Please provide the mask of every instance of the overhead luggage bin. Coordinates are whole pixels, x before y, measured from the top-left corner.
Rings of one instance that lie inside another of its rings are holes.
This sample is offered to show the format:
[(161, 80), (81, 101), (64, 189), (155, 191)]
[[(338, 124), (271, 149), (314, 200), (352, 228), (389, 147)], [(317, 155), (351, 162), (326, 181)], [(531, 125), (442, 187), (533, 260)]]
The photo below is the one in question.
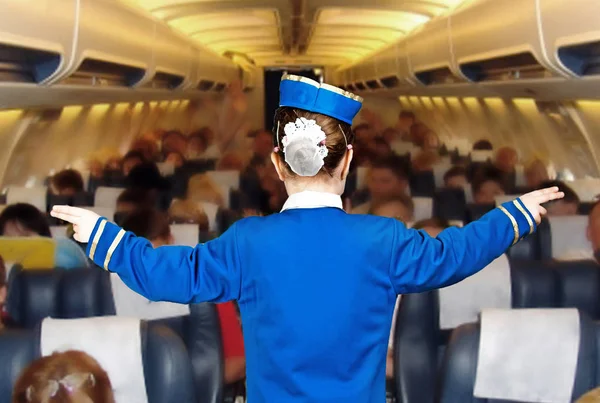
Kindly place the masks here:
[(406, 42), (402, 41), (385, 48), (374, 56), (377, 77), (383, 88), (383, 89), (402, 93), (408, 89), (412, 88), (415, 84), (411, 80), (406, 46)]
[(49, 83), (56, 79), (67, 66), (73, 47), (73, 34), (75, 30), (76, 12), (76, 0), (0, 0), (0, 83), (21, 83), (44, 84)]
[(454, 55), (459, 71), (467, 80), (489, 89), (502, 96), (519, 97), (539, 97), (554, 96), (551, 84), (564, 83), (567, 74), (552, 65), (546, 55), (542, 43), (538, 18), (538, 0), (483, 0), (470, 3), (458, 10), (450, 16), (451, 38)]
[(367, 90), (372, 91), (378, 90), (382, 87), (381, 83), (377, 79), (377, 73), (375, 59), (371, 57), (366, 59), (358, 65), (359, 74), (366, 87)]
[(553, 64), (570, 76), (576, 78), (567, 85), (560, 88), (561, 93), (566, 97), (591, 98), (598, 99), (600, 95), (600, 27), (598, 23), (598, 16), (600, 12), (600, 3), (596, 0), (579, 0), (575, 2), (568, 2), (557, 0), (540, 0), (539, 5), (543, 39), (546, 53)]
[(195, 48), (185, 39), (177, 34), (169, 27), (160, 22), (155, 22), (155, 31), (153, 51), (153, 76), (150, 82), (146, 86), (151, 88), (170, 89), (185, 89), (190, 87), (192, 83), (192, 60), (197, 54)]
[(66, 69), (61, 75), (59, 80), (60, 84), (70, 84), (100, 87), (134, 87), (142, 84), (149, 79), (149, 70), (152, 60), (152, 48), (154, 40), (154, 28), (155, 22), (142, 12), (118, 2), (107, 0), (79, 0), (79, 14), (77, 20), (77, 27), (75, 31), (74, 48)]
[(467, 81), (456, 71), (450, 36), (450, 19), (442, 18), (430, 22), (417, 32), (410, 35), (407, 40), (408, 59), (411, 73), (418, 85), (413, 92), (428, 94), (433, 93), (440, 95), (447, 93), (456, 94), (457, 85)]

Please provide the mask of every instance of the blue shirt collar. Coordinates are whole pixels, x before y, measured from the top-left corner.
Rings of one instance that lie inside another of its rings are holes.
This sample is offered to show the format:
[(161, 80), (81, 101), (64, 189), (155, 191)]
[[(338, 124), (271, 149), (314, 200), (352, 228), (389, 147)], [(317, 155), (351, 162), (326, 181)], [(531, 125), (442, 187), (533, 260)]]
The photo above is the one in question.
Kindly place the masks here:
[(340, 196), (336, 194), (323, 192), (309, 191), (304, 191), (302, 192), (296, 193), (289, 196), (282, 209), (282, 212), (289, 209), (297, 209), (328, 208), (338, 208), (343, 210), (343, 204)]

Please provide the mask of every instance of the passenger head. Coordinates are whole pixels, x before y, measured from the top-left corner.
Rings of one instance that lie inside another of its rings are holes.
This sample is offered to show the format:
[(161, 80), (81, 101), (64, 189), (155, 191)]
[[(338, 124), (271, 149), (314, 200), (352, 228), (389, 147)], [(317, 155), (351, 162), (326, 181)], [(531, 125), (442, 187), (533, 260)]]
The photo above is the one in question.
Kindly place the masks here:
[(410, 127), (409, 136), (410, 134), (410, 141), (414, 144), (421, 147), (424, 146), (427, 135), (431, 130), (423, 123), (417, 122)]
[(190, 200), (197, 202), (207, 202), (222, 206), (224, 203), (223, 195), (219, 187), (211, 178), (211, 177), (205, 174), (196, 174), (191, 177), (188, 182), (187, 197)]
[(163, 135), (161, 145), (161, 153), (165, 156), (170, 152), (177, 152), (183, 155), (187, 154), (186, 153), (188, 140), (180, 131), (172, 130), (168, 131)]
[(17, 203), (6, 207), (0, 215), (0, 235), (10, 237), (23, 237), (36, 236), (51, 237), (50, 229), (48, 223), (44, 214), (33, 205), (22, 203)]
[(92, 178), (97, 178), (95, 179), (102, 178), (104, 175), (104, 164), (102, 164), (102, 162), (97, 159), (92, 159), (88, 161), (87, 167), (89, 171)]
[(211, 135), (212, 131), (209, 127), (205, 127), (201, 129), (190, 134), (188, 138), (187, 148), (187, 152), (186, 154), (188, 158), (199, 158), (207, 149), (209, 144), (208, 139)]
[(576, 192), (562, 181), (545, 181), (540, 183), (540, 188), (557, 187), (564, 193), (564, 197), (562, 199), (554, 200), (543, 205), (546, 209), (548, 213), (548, 216), (562, 216), (577, 215), (579, 208), (580, 200)]
[(149, 161), (156, 161), (158, 154), (158, 148), (157, 143), (146, 138), (137, 138), (132, 144), (129, 151), (136, 151), (142, 154), (144, 160)]
[[(273, 151), (274, 146), (272, 133), (266, 130), (261, 130), (256, 132), (254, 138), (254, 142), (253, 147), (255, 156), (265, 160), (270, 156)], [(282, 133), (283, 133), (283, 126), (279, 126)]]
[[(0, 258), (0, 311), (1, 313), (6, 302), (7, 292), (7, 273), (5, 263), (1, 255)], [(0, 320), (0, 326), (2, 326), (2, 322)]]
[(50, 189), (53, 194), (64, 196), (72, 196), (84, 190), (84, 185), (82, 175), (77, 171), (72, 169), (68, 169), (59, 172), (52, 176), (50, 183)]
[(366, 123), (362, 123), (354, 127), (353, 130), (357, 142), (363, 143), (367, 143), (375, 137), (376, 137), (376, 133), (370, 125)]
[(185, 159), (182, 154), (172, 151), (174, 152), (170, 152), (166, 155), (165, 162), (169, 163), (175, 167), (175, 168), (179, 168), (183, 166), (185, 162)]
[(441, 160), (437, 151), (431, 150), (423, 150), (416, 156), (412, 162), (412, 164), (414, 171), (419, 172), (432, 171), (434, 166)]
[(111, 171), (120, 171), (122, 170), (123, 160), (121, 157), (116, 156), (112, 156), (106, 160), (105, 169)]
[(19, 377), (14, 385), (12, 403), (114, 403), (114, 396), (110, 380), (107, 374), (95, 359), (83, 352), (72, 350), (40, 358), (29, 365)]
[(228, 171), (226, 170), (240, 171), (244, 170), (245, 166), (244, 160), (241, 155), (235, 152), (228, 152), (221, 157), (216, 165), (216, 169), (220, 171)]
[(173, 244), (173, 238), (171, 234), (168, 215), (155, 209), (147, 208), (132, 211), (122, 222), (122, 228), (133, 233), (138, 237), (142, 237), (150, 241), (155, 248), (161, 246), (169, 245)]
[[(354, 135), (349, 124), (328, 116), (299, 109), (286, 107), (280, 107), (276, 112), (274, 121), (275, 133), (279, 125), (278, 139), (273, 143), (280, 145), (277, 153), (273, 153), (272, 159), (281, 180), (284, 180), (289, 193), (291, 188), (303, 187), (308, 183), (325, 185), (330, 188), (330, 191), (342, 194), (353, 153), (348, 147), (354, 143)], [(283, 151), (283, 139), (286, 135), (283, 128), (289, 123), (294, 123), (299, 118), (304, 118), (308, 120), (314, 120), (324, 133), (326, 138), (324, 142), (327, 150), (327, 155), (323, 161), (323, 166), (314, 177), (302, 177), (293, 172), (288, 163), (285, 161), (286, 157)]]
[(132, 169), (141, 164), (145, 162), (144, 156), (141, 152), (137, 151), (130, 151), (123, 157), (122, 164), (122, 172), (124, 176), (128, 176)]
[(596, 202), (590, 211), (588, 217), (587, 237), (590, 242), (595, 253), (596, 258), (600, 263), (600, 202)]
[(438, 218), (431, 218), (429, 219), (422, 220), (415, 223), (412, 228), (419, 230), (423, 230), (428, 233), (432, 237), (436, 237), (445, 229), (451, 227), (447, 220), (442, 219)]
[(390, 145), (396, 141), (401, 139), (401, 134), (398, 129), (391, 127), (387, 127), (381, 134), (382, 138), (384, 139), (386, 143)]
[(543, 161), (539, 159), (535, 159), (528, 164), (525, 168), (525, 176), (528, 188), (531, 189), (537, 189), (541, 188), (541, 184), (545, 181), (549, 181), (549, 175), (548, 170), (546, 165)]
[(438, 137), (436, 133), (430, 130), (428, 131), (427, 131), (424, 137), (423, 145), (423, 149), (428, 150), (438, 150), (440, 146), (440, 142)]
[(382, 199), (388, 198), (397, 195), (407, 193), (408, 185), (408, 173), (405, 167), (405, 162), (401, 159), (396, 157), (392, 157), (387, 159), (374, 162), (368, 174), (367, 185), (371, 198), (376, 201)]
[(497, 152), (495, 158), (495, 166), (501, 171), (505, 173), (511, 173), (515, 171), (515, 168), (518, 162), (518, 155), (515, 149), (511, 147), (501, 147)]
[(375, 137), (377, 138), (373, 139), (372, 156), (376, 159), (383, 159), (388, 158), (393, 155), (390, 145), (384, 138), (380, 137)]
[(488, 151), (493, 150), (493, 146), (490, 141), (486, 140), (479, 140), (472, 146), (473, 150)]
[(370, 214), (383, 217), (394, 218), (405, 223), (407, 223), (413, 220), (414, 212), (414, 204), (411, 198), (408, 195), (400, 194), (393, 197), (379, 201), (371, 206)]
[(127, 188), (117, 198), (115, 213), (128, 214), (138, 209), (153, 207), (156, 205), (156, 197), (155, 193), (147, 189), (133, 188)]
[(463, 189), (467, 186), (468, 182), (467, 177), (467, 172), (465, 168), (461, 166), (454, 166), (448, 170), (444, 175), (444, 187), (449, 188)]
[(127, 176), (126, 180), (128, 187), (133, 187), (152, 190), (165, 190), (168, 186), (168, 181), (164, 178), (162, 176), (156, 164), (151, 162), (147, 162), (138, 165), (131, 170)]
[(199, 203), (189, 200), (174, 200), (169, 209), (169, 216), (171, 221), (178, 224), (194, 224), (198, 225), (201, 231), (208, 231), (209, 227), (208, 217)]
[(398, 122), (397, 127), (401, 130), (405, 132), (409, 131), (412, 125), (416, 123), (416, 119), (415, 114), (411, 111), (401, 111), (398, 118)]
[(497, 173), (492, 173), (495, 171), (489, 171), (487, 175), (473, 183), (473, 196), (475, 204), (495, 204), (495, 199), (499, 196), (505, 195), (501, 174)]

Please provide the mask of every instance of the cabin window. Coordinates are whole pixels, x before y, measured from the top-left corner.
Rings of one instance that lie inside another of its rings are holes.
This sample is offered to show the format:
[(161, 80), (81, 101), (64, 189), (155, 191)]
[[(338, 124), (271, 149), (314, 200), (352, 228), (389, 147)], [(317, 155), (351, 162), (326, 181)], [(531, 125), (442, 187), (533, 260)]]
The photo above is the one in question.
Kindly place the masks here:
[(578, 76), (585, 76), (600, 75), (600, 41), (583, 44), (565, 46), (558, 49), (558, 57), (565, 67)]
[(460, 68), (462, 72), (470, 81), (477, 82), (504, 81), (513, 81), (527, 79), (535, 79), (551, 77), (553, 75), (538, 62), (532, 53), (528, 52), (511, 55), (480, 61), (461, 64)]
[(38, 83), (50, 77), (58, 68), (62, 60), (61, 55), (49, 52), (15, 46), (0, 44), (0, 82), (13, 82)]

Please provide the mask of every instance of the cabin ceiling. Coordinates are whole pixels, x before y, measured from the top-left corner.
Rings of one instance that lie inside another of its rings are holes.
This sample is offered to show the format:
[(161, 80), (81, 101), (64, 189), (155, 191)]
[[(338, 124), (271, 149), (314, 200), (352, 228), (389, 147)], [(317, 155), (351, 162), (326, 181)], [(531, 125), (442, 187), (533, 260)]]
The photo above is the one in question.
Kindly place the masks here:
[(360, 59), (398, 39), (435, 17), (456, 7), (462, 0), (241, 0), (120, 0), (143, 8), (200, 43), (220, 53), (232, 52), (245, 54), (260, 65), (300, 64), (345, 65)]

